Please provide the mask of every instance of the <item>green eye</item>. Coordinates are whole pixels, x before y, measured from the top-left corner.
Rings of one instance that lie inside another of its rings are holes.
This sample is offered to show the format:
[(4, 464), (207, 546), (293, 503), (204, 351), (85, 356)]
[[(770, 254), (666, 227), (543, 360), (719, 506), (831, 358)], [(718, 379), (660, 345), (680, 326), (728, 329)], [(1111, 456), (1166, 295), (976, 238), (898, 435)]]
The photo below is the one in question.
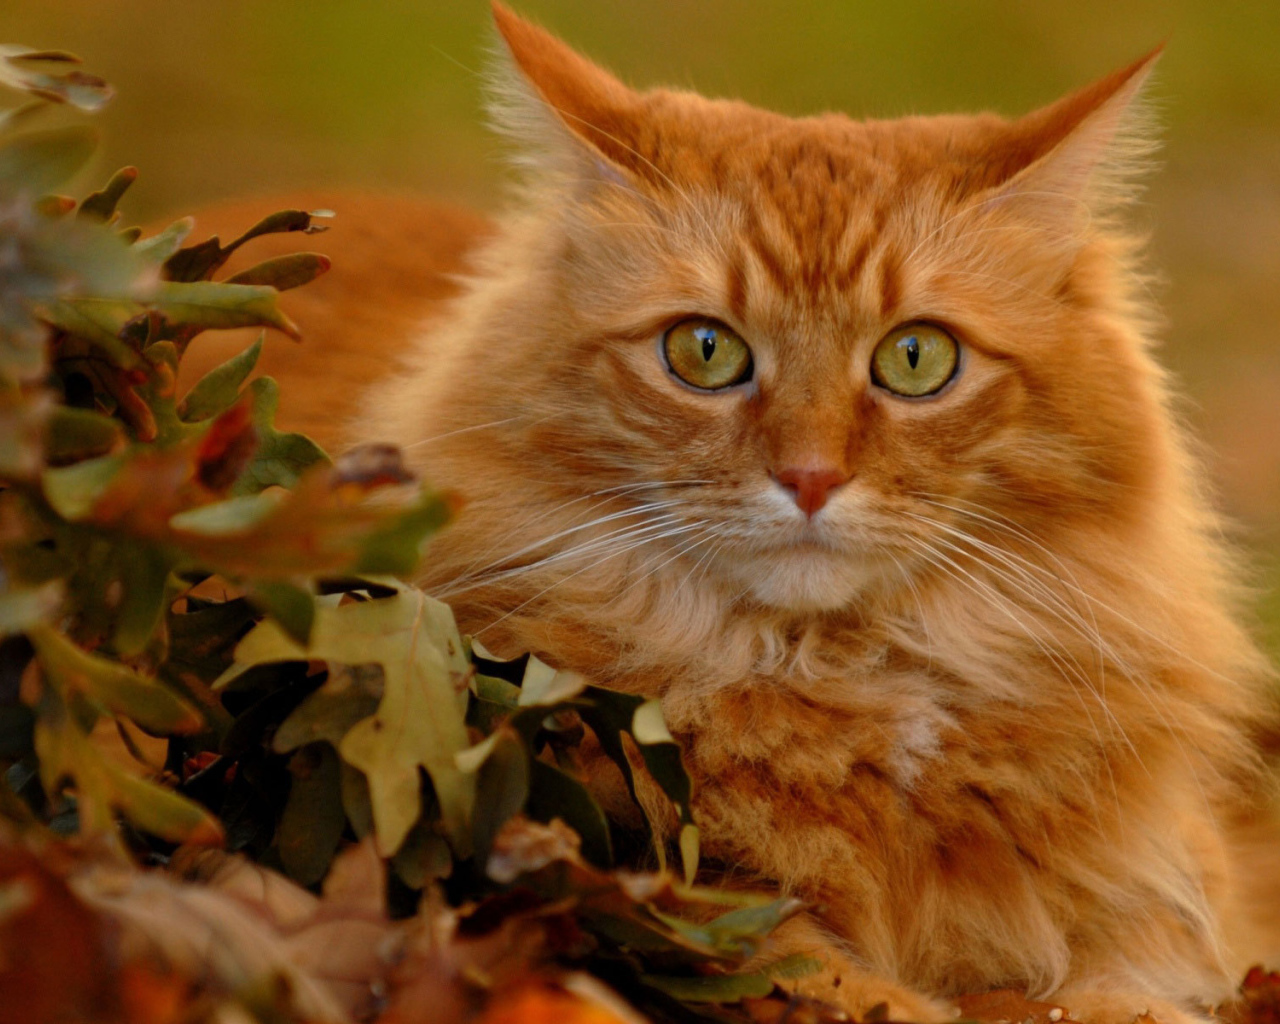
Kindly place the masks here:
[(680, 379), (694, 387), (706, 390), (722, 389), (749, 379), (752, 371), (752, 357), (749, 347), (732, 329), (717, 321), (705, 318), (692, 318), (675, 325), (664, 335), (663, 348), (669, 367)]
[(896, 394), (909, 397), (920, 397), (937, 392), (953, 377), (958, 363), (959, 347), (955, 339), (941, 328), (928, 324), (911, 324), (894, 329), (877, 345), (872, 358), (872, 377), (875, 383)]

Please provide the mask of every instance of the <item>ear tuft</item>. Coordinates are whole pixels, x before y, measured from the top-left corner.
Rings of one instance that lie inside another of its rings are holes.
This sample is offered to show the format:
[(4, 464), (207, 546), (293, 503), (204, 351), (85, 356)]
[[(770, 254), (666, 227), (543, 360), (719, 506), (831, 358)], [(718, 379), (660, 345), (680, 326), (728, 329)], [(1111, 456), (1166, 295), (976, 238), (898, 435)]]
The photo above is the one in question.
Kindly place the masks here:
[(1136, 179), (1140, 177), (1156, 147), (1148, 105), (1143, 101), (1142, 91), (1163, 49), (1163, 44), (1135, 62), (1013, 123), (993, 156), (991, 168), (1000, 194), (1047, 200), (1049, 208), (1062, 205), (1052, 202), (1056, 197), (1094, 217), (1131, 200), (1137, 194)]
[(490, 111), (496, 128), (520, 143), (526, 161), (545, 171), (622, 180), (643, 161), (632, 142), (638, 96), (624, 84), (543, 29), (517, 15), (498, 0), (492, 0), (493, 17), (505, 51), (490, 76)]

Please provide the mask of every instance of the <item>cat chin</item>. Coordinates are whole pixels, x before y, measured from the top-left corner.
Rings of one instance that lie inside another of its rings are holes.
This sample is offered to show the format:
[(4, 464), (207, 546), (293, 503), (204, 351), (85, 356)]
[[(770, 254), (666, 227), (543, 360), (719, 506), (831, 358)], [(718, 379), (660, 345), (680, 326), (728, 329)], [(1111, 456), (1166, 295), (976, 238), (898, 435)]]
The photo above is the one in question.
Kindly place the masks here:
[(862, 595), (875, 588), (882, 577), (882, 570), (873, 560), (854, 557), (816, 548), (796, 550), (754, 559), (750, 563), (733, 566), (732, 573), (740, 584), (748, 586), (755, 599), (763, 604), (785, 611), (807, 613), (835, 611), (853, 606)]

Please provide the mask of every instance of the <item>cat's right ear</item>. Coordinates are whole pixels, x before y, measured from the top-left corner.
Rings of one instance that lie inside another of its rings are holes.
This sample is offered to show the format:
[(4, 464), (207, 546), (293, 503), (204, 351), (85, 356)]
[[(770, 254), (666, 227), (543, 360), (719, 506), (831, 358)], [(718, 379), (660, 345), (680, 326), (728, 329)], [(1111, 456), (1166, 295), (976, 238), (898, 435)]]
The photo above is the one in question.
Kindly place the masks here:
[(492, 0), (493, 17), (503, 45), (498, 66), (492, 70), (490, 85), (490, 110), (496, 128), (516, 141), (521, 151), (521, 161), (538, 171), (549, 172), (575, 181), (610, 180), (633, 184), (648, 177), (653, 166), (642, 152), (639, 137), (641, 97), (610, 74), (582, 56), (548, 32), (515, 14), (498, 0)]

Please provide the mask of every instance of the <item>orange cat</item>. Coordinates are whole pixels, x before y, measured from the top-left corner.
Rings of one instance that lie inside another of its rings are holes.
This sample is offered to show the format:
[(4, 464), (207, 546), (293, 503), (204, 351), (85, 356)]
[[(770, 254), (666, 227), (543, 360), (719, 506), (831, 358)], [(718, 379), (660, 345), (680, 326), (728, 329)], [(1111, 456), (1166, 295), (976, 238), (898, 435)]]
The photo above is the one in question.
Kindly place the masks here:
[[(636, 92), (499, 5), (494, 14), (511, 59), (496, 86), (495, 121), (521, 148), (526, 187), (497, 230), (425, 207), (383, 225), (386, 234), (412, 223), (430, 240), (349, 271), (348, 298), (323, 318), (294, 311), (326, 336), (317, 354), (356, 413), (353, 439), (394, 439), (429, 480), (464, 495), (466, 508), (426, 558), (423, 583), (453, 603), (463, 629), (502, 653), (529, 650), (602, 683), (660, 697), (695, 779), (704, 850), (728, 885), (785, 887), (815, 908), (783, 928), (773, 955), (816, 950), (828, 967), (796, 986), (859, 1013), (885, 1000), (894, 1019), (947, 1020), (949, 995), (1011, 985), (1060, 1001), (1086, 1022), (1125, 1024), (1147, 1009), (1172, 1024), (1227, 995), (1249, 961), (1277, 954), (1280, 913), (1262, 748), (1274, 728), (1269, 666), (1238, 623), (1239, 578), (1155, 360), (1137, 239), (1120, 219), (1148, 143), (1135, 110), (1154, 55), (1018, 121), (987, 115), (858, 122), (836, 114), (798, 120), (677, 91)], [(348, 319), (369, 279), (396, 295), (394, 323), (366, 331)], [(387, 361), (361, 353), (390, 344), (404, 351), (404, 365), (357, 404), (350, 396)], [(423, 292), (403, 274), (467, 265), (470, 277)], [(335, 424), (312, 418), (302, 425), (332, 438)], [(342, 273), (343, 241), (326, 247)]]

